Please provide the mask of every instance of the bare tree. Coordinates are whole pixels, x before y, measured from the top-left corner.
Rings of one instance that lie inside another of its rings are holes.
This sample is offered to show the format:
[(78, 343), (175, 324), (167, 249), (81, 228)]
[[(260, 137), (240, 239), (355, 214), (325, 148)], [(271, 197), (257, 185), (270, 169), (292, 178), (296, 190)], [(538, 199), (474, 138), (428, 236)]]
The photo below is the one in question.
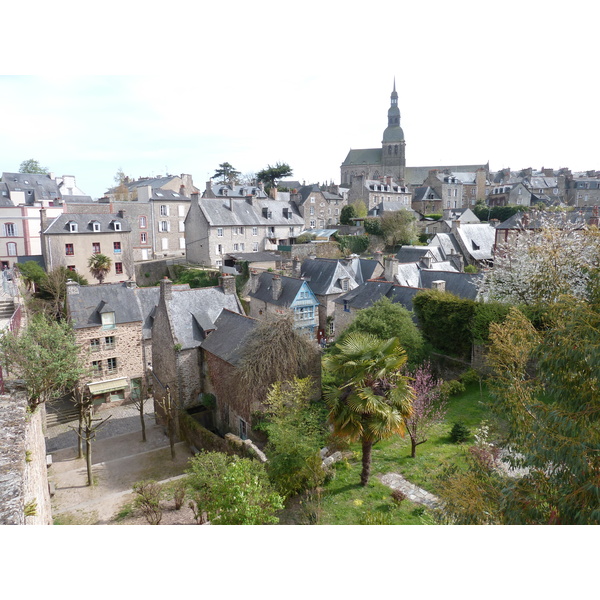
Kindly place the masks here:
[(144, 408), (145, 402), (150, 396), (147, 383), (143, 379), (139, 391), (139, 397), (132, 393), (131, 397), (133, 405), (135, 406), (139, 413), (141, 423), (142, 437), (142, 441), (145, 442), (147, 441), (144, 415)]
[(165, 387), (165, 395), (161, 398), (155, 398), (156, 404), (158, 404), (165, 419), (167, 432), (169, 438), (172, 460), (175, 460), (176, 456), (175, 451), (175, 426), (174, 417), (175, 403), (172, 398), (170, 386), (167, 384)]

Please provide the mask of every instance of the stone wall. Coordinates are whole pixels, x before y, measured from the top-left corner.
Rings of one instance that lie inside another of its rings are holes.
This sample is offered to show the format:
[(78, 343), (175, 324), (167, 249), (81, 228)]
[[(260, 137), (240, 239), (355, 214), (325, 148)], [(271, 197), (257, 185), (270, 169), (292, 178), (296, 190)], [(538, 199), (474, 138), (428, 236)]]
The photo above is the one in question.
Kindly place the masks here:
[[(15, 392), (0, 396), (0, 524), (31, 525), (51, 524), (52, 520), (47, 473), (45, 440), (43, 434), (44, 406), (40, 407), (31, 415), (27, 410), (26, 395), (22, 392)], [(30, 516), (25, 516), (25, 507), (32, 511)]]

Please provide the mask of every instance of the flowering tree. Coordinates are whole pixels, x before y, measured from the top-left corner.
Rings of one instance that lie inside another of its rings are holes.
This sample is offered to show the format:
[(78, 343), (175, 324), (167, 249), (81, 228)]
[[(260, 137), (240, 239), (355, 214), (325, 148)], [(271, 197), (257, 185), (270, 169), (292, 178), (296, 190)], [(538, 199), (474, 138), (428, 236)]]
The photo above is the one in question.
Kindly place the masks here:
[(496, 246), (493, 269), (485, 275), (480, 285), (480, 292), (484, 298), (514, 304), (532, 305), (556, 302), (561, 295), (568, 294), (580, 299), (589, 299), (600, 267), (600, 237), (597, 227), (587, 227), (584, 219), (577, 213), (539, 213), (530, 218), (523, 217), (519, 228), (504, 242)]
[(446, 402), (441, 393), (441, 385), (444, 381), (435, 379), (431, 371), (430, 362), (426, 362), (408, 375), (413, 380), (411, 385), (415, 393), (412, 415), (406, 419), (406, 428), (411, 441), (411, 457), (415, 458), (417, 446), (426, 442), (429, 432), (434, 425), (442, 421), (446, 412)]

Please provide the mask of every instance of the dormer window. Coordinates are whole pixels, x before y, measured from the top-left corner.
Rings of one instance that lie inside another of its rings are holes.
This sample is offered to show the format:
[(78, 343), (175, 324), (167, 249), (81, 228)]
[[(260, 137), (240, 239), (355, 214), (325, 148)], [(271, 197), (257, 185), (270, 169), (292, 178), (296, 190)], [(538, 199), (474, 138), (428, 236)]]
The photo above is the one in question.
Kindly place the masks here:
[(113, 221), (113, 226), (115, 231), (121, 231), (122, 229), (121, 227), (121, 223), (117, 221)]
[(71, 221), (70, 220), (68, 224), (69, 228), (69, 231), (72, 232), (77, 232), (78, 230), (78, 226), (76, 222)]
[(222, 188), (221, 190), (221, 194), (224, 196), (228, 196), (228, 189), (226, 188)]
[(101, 314), (102, 324), (102, 329), (113, 329), (116, 327), (115, 314), (114, 312), (106, 312)]
[(95, 232), (100, 232), (100, 223), (97, 221), (91, 221), (92, 229)]

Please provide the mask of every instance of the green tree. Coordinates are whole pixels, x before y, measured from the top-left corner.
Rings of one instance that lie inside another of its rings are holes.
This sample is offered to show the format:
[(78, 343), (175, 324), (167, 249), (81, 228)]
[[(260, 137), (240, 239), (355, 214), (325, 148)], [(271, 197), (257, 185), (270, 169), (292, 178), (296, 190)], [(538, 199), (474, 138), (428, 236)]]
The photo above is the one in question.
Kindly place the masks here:
[(295, 378), (291, 381), (274, 383), (267, 397), (266, 421), (263, 427), (268, 435), (268, 443), (265, 450), (269, 459), (267, 471), (271, 480), (282, 496), (286, 497), (315, 488), (323, 482), (325, 475), (319, 450), (324, 446), (325, 435), (324, 418), (316, 406), (310, 403), (314, 393), (314, 381), (309, 378)]
[(215, 172), (212, 178), (216, 178), (220, 183), (233, 184), (237, 184), (241, 175), (239, 171), (235, 170), (233, 166), (229, 162), (220, 163)]
[(283, 178), (288, 177), (293, 175), (293, 172), (290, 166), (286, 163), (277, 162), (274, 166), (269, 165), (264, 169), (260, 171), (256, 174), (258, 180), (264, 183), (267, 191), (277, 186), (277, 182)]
[(188, 481), (190, 495), (197, 507), (196, 512), (205, 512), (212, 525), (245, 525), (274, 524), (278, 523), (277, 511), (283, 508), (282, 498), (271, 486), (264, 466), (259, 462), (249, 459), (231, 456), (216, 452), (201, 452), (189, 460)]
[(356, 212), (356, 216), (359, 218), (364, 218), (366, 217), (368, 213), (368, 209), (364, 201), (363, 201), (359, 199), (354, 204), (354, 205)]
[(0, 339), (0, 351), (1, 363), (10, 373), (23, 380), (27, 390), (30, 409), (34, 410), (40, 404), (57, 397), (74, 386), (79, 379), (86, 371), (71, 325), (66, 322), (59, 322), (38, 314), (31, 317), (27, 326), (19, 335), (5, 330)]
[(352, 225), (354, 224), (351, 219), (358, 217), (355, 206), (352, 204), (348, 204), (342, 208), (340, 215), (340, 224), (345, 225)]
[(424, 348), (423, 338), (413, 319), (411, 314), (405, 307), (398, 303), (392, 303), (388, 297), (382, 297), (370, 307), (359, 311), (355, 319), (342, 334), (340, 342), (344, 340), (347, 336), (355, 332), (367, 333), (375, 336), (383, 341), (393, 337), (397, 337), (402, 348), (406, 351), (410, 363), (417, 363), (421, 360)]
[(93, 276), (97, 279), (100, 284), (102, 284), (107, 274), (110, 272), (112, 264), (112, 258), (100, 253), (91, 256), (88, 260), (88, 267)]
[(354, 333), (335, 346), (340, 352), (325, 355), (324, 366), (341, 383), (328, 386), (325, 393), (329, 408), (329, 419), (335, 435), (362, 443), (362, 462), (361, 485), (367, 485), (370, 474), (372, 448), (374, 444), (395, 434), (405, 435), (406, 420), (412, 413), (412, 404), (414, 393), (407, 379), (400, 371), (406, 362), (406, 354), (400, 346), (397, 337), (384, 341), (370, 334)]
[(381, 228), (385, 242), (389, 246), (393, 248), (398, 245), (414, 243), (418, 237), (418, 230), (416, 220), (412, 213), (407, 210), (385, 211), (381, 218)]
[(42, 167), (37, 160), (32, 158), (21, 162), (19, 169), (19, 173), (44, 174), (48, 174), (49, 170), (45, 167)]

